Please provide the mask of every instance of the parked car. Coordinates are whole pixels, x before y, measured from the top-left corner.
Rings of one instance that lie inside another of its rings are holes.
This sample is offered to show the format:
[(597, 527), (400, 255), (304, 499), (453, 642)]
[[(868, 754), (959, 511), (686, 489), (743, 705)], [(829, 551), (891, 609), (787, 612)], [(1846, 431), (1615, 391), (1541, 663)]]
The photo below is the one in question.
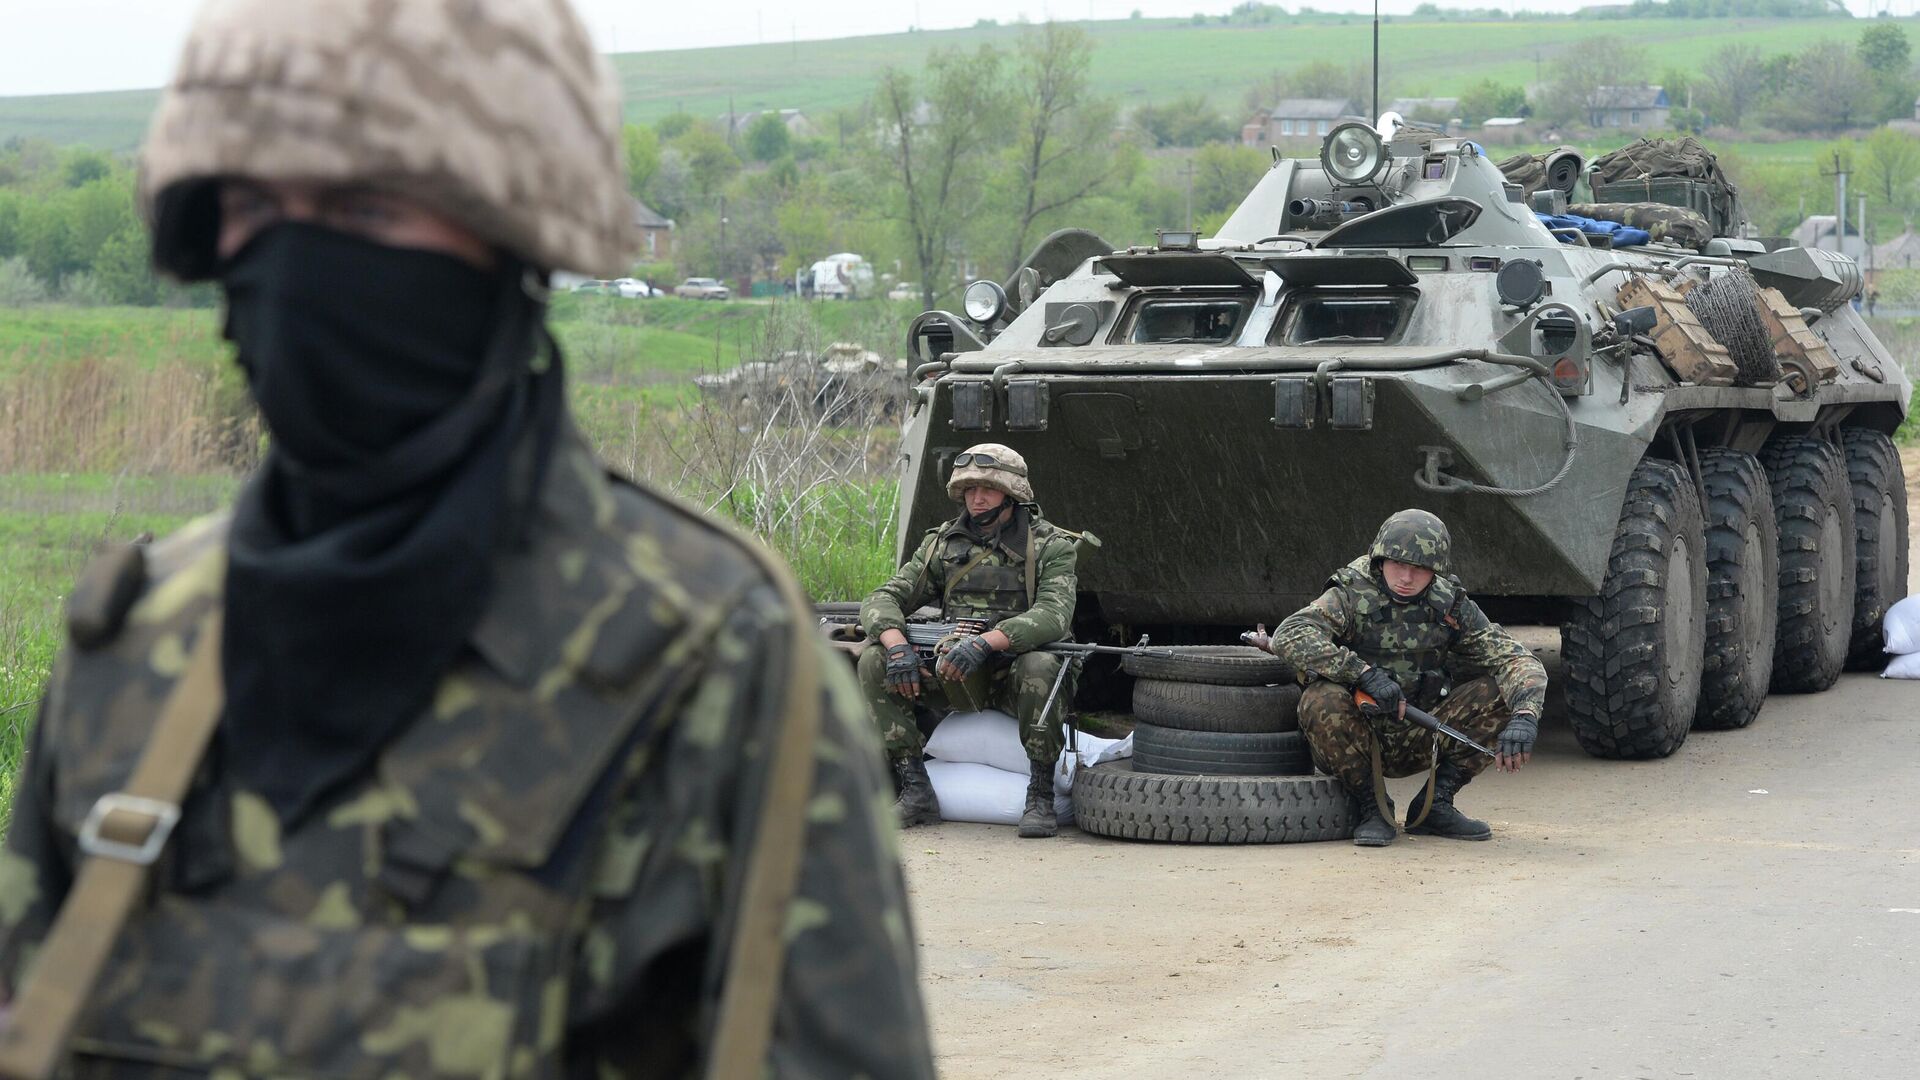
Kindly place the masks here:
[(906, 282), (901, 282), (894, 285), (887, 294), (887, 299), (894, 301), (904, 301), (921, 299), (921, 289), (916, 283)]
[(661, 291), (638, 279), (630, 278), (615, 279), (611, 284), (616, 287), (620, 296), (630, 298), (646, 298), (660, 295)]
[(727, 300), (730, 296), (730, 289), (717, 280), (709, 277), (689, 277), (673, 290), (678, 297), (698, 299)]
[(621, 295), (617, 283), (607, 280), (594, 279), (581, 282), (573, 286), (572, 292), (581, 294), (613, 296)]

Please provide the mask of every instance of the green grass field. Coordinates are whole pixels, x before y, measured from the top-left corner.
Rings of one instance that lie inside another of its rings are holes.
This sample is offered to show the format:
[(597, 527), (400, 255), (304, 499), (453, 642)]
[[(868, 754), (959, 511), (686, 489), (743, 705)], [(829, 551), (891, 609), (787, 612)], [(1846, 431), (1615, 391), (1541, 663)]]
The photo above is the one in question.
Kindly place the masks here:
[[(1577, 61), (1584, 44), (1612, 35), (1645, 44), (1653, 71), (1698, 69), (1703, 58), (1723, 45), (1741, 42), (1768, 52), (1794, 52), (1822, 38), (1853, 42), (1866, 22), (1852, 19), (1788, 20), (1747, 19), (1543, 20), (1474, 23), (1397, 18), (1382, 26), (1383, 96), (1451, 94), (1484, 77), (1521, 85), (1544, 81), (1556, 63)], [(932, 49), (1014, 44), (1021, 28), (1001, 27), (616, 55), (628, 119), (648, 121), (679, 111), (710, 117), (768, 108), (798, 107), (825, 121), (827, 112), (867, 100), (879, 71), (890, 64), (914, 70)], [(1365, 63), (1370, 49), (1370, 23), (1361, 16), (1310, 16), (1266, 27), (1193, 26), (1186, 20), (1120, 20), (1083, 24), (1097, 40), (1091, 75), (1095, 90), (1129, 107), (1198, 92), (1236, 115), (1244, 87), (1319, 60)], [(153, 90), (0, 99), (0, 138), (25, 135), (128, 151), (139, 143), (156, 96)]]

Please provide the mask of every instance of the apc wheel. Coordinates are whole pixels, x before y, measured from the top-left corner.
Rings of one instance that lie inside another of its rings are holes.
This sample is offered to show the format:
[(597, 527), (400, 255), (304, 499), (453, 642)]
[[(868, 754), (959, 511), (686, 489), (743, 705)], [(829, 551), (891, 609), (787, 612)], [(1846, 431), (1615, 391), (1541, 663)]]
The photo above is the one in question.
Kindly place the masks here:
[(1121, 661), (1125, 672), (1138, 678), (1165, 681), (1210, 684), (1220, 686), (1259, 686), (1287, 682), (1293, 678), (1291, 666), (1260, 648), (1249, 646), (1155, 646), (1153, 653), (1126, 655)]
[(1704, 530), (1692, 480), (1670, 461), (1642, 460), (1632, 474), (1611, 550), (1608, 573), (1597, 596), (1577, 601), (1562, 629), (1569, 721), (1581, 747), (1596, 758), (1647, 759), (1671, 755), (1687, 738), (1699, 699), (1707, 606)]
[(1876, 670), (1885, 663), (1883, 622), (1888, 608), (1906, 595), (1909, 567), (1909, 516), (1904, 472), (1898, 452), (1887, 435), (1864, 429), (1847, 429), (1842, 432), (1843, 451), (1852, 492), (1856, 545), (1856, 579), (1851, 641), (1845, 666), (1849, 670)]
[(1791, 436), (1770, 441), (1761, 458), (1768, 472), (1775, 505), (1779, 550), (1778, 621), (1772, 687), (1774, 692), (1820, 692), (1832, 687), (1841, 673), (1852, 637), (1856, 566), (1854, 507), (1843, 453), (1831, 443), (1810, 436)]
[(1297, 707), (1301, 691), (1299, 685), (1259, 686), (1216, 686), (1208, 684), (1139, 679), (1134, 683), (1133, 710), (1138, 719), (1166, 728), (1203, 732), (1260, 733), (1293, 731), (1298, 729)]
[(1133, 730), (1133, 762), (1136, 772), (1193, 775), (1309, 775), (1314, 770), (1303, 734), (1296, 731), (1261, 733), (1227, 733), (1183, 730), (1139, 722)]
[(1336, 779), (1323, 776), (1176, 776), (1134, 772), (1125, 761), (1100, 764), (1078, 772), (1073, 789), (1075, 821), (1084, 832), (1108, 837), (1187, 843), (1283, 843), (1351, 838), (1354, 821), (1352, 800)]
[(1695, 729), (1733, 729), (1749, 725), (1764, 704), (1772, 674), (1777, 620), (1778, 560), (1774, 509), (1767, 475), (1755, 455), (1724, 449), (1702, 450), (1700, 463), (1708, 500), (1705, 510), (1705, 537), (1707, 560), (1707, 619), (1701, 693), (1693, 724)]

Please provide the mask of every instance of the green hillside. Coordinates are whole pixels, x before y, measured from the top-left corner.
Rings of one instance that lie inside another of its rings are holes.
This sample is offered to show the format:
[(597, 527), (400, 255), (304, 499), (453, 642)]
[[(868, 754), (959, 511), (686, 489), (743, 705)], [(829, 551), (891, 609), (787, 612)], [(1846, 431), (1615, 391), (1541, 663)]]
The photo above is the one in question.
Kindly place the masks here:
[[(1702, 58), (1726, 44), (1743, 43), (1769, 53), (1797, 51), (1822, 38), (1857, 40), (1863, 20), (1671, 19), (1546, 20), (1482, 22), (1392, 20), (1382, 28), (1383, 95), (1446, 95), (1484, 77), (1531, 85), (1558, 63), (1577, 62), (1584, 44), (1604, 35), (1631, 39), (1646, 46), (1652, 70), (1697, 70)], [(1022, 28), (1003, 26), (804, 42), (616, 55), (629, 119), (648, 121), (682, 110), (704, 116), (789, 106), (819, 113), (865, 100), (877, 74), (887, 64), (917, 67), (930, 49), (1013, 43)], [(1095, 90), (1131, 106), (1198, 91), (1234, 113), (1248, 84), (1316, 61), (1365, 62), (1370, 42), (1369, 22), (1360, 16), (1317, 16), (1269, 26), (1193, 25), (1185, 20), (1120, 20), (1085, 24), (1098, 43), (1093, 68)], [(154, 98), (152, 90), (0, 99), (0, 140), (22, 134), (125, 151), (137, 145)]]

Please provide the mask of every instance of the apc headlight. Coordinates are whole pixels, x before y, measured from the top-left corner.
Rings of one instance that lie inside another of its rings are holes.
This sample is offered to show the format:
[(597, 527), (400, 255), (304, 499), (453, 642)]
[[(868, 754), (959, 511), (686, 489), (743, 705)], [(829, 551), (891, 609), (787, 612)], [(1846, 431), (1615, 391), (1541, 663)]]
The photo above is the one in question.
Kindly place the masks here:
[(1342, 184), (1351, 185), (1363, 184), (1379, 173), (1386, 160), (1385, 148), (1377, 133), (1365, 123), (1349, 122), (1334, 127), (1323, 144), (1321, 156), (1323, 166), (1329, 175)]
[(963, 309), (968, 318), (980, 325), (987, 326), (993, 323), (1006, 311), (1007, 297), (1001, 286), (990, 280), (979, 280), (968, 285), (963, 295)]

